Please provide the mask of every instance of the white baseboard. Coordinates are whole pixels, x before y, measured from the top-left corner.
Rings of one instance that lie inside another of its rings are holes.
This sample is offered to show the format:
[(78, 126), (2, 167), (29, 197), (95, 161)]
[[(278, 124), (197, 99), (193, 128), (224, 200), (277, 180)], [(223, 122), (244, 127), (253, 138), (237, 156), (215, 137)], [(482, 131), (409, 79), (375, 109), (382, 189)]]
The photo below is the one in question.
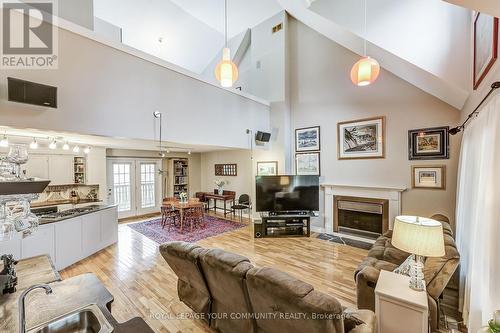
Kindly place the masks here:
[(310, 228), (312, 232), (321, 233), (325, 233), (325, 228), (317, 226), (311, 226)]

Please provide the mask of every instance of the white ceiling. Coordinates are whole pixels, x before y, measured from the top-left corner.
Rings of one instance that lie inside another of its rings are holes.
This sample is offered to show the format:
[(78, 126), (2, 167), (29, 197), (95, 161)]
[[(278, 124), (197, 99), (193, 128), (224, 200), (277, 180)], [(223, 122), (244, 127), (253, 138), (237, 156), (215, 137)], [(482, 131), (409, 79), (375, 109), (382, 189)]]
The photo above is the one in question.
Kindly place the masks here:
[[(229, 38), (233, 37), (248, 28), (252, 28), (266, 19), (275, 15), (283, 9), (276, 0), (228, 0), (228, 32)], [(174, 3), (188, 13), (222, 34), (224, 33), (224, 0), (170, 0)]]

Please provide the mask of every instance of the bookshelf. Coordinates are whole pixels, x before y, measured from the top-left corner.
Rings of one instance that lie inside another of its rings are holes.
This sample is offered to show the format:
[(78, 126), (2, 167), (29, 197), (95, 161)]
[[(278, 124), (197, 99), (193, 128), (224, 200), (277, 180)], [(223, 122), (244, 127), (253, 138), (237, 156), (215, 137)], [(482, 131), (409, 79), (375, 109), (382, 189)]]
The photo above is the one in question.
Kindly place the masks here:
[(73, 163), (74, 165), (74, 183), (77, 184), (85, 184), (86, 182), (86, 161), (85, 157), (74, 157)]
[(169, 175), (171, 175), (171, 178), (169, 182), (171, 184), (169, 193), (175, 197), (179, 197), (180, 193), (185, 192), (189, 195), (189, 167), (187, 159), (172, 159), (170, 162)]

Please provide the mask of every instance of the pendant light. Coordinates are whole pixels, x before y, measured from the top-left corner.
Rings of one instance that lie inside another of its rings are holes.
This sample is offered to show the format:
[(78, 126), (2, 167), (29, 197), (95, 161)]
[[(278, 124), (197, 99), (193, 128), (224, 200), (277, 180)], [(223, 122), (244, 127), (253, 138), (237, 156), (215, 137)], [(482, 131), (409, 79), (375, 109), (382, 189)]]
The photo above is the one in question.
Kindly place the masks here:
[(216, 79), (219, 81), (222, 87), (228, 88), (232, 87), (234, 82), (238, 79), (238, 70), (236, 65), (231, 60), (230, 50), (228, 46), (227, 27), (228, 23), (227, 14), (227, 0), (224, 0), (224, 4), (225, 6), (224, 10), (225, 22), (225, 46), (222, 53), (222, 59), (216, 67), (215, 72)]
[(366, 39), (367, 35), (367, 0), (363, 1), (365, 6), (364, 11), (364, 56), (357, 62), (353, 66), (351, 70), (351, 80), (355, 85), (360, 86), (366, 86), (376, 81), (379, 75), (380, 71), (380, 66), (378, 62), (374, 59), (366, 55), (367, 53)]

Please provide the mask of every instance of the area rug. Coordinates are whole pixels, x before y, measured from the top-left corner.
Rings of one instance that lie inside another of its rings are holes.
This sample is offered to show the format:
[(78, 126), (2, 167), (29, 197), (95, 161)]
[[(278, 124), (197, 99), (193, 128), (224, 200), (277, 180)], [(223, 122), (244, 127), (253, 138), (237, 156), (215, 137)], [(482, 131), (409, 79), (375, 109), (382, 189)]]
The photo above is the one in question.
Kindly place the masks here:
[(168, 225), (163, 230), (161, 223), (161, 218), (156, 218), (152, 220), (137, 223), (129, 224), (127, 226), (154, 241), (160, 244), (170, 241), (175, 241), (196, 242), (203, 239), (241, 228), (247, 225), (211, 216), (205, 216), (204, 219), (205, 227), (198, 228), (194, 228), (192, 232), (189, 231), (189, 228), (185, 227), (182, 234), (176, 227), (172, 226), (168, 232)]
[(360, 241), (346, 237), (340, 237), (340, 236), (323, 233), (317, 236), (318, 239), (326, 240), (328, 241), (337, 243), (351, 246), (362, 249), (369, 250), (373, 245), (372, 243)]

